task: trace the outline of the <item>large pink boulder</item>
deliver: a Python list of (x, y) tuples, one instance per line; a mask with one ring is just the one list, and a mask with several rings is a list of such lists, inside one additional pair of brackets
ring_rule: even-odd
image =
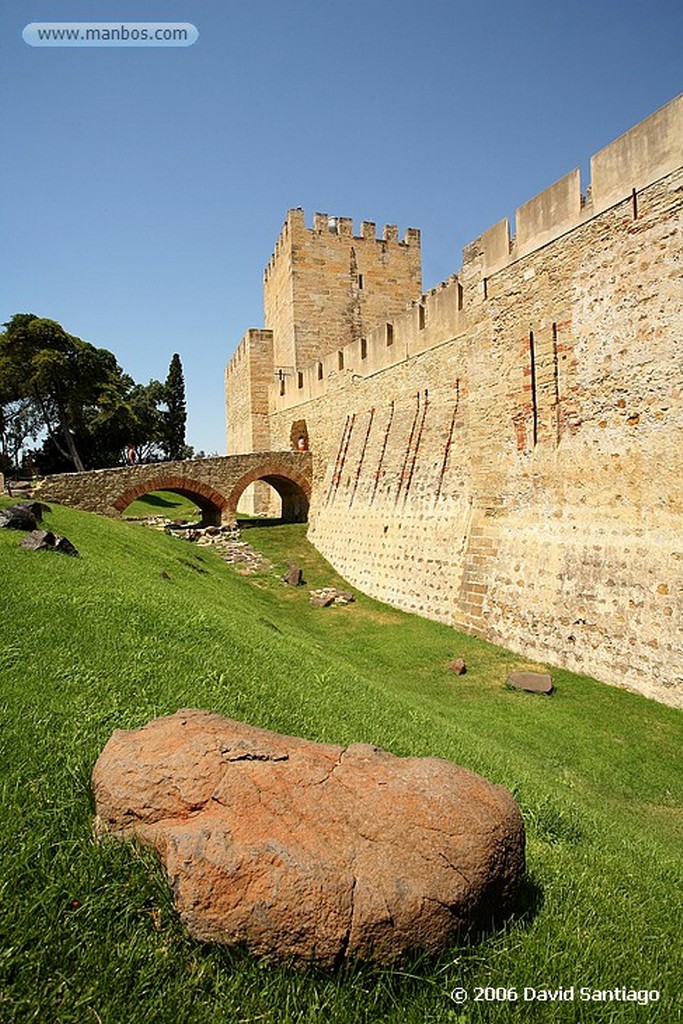
[(524, 828), (517, 805), (507, 791), (462, 768), (437, 758), (400, 758), (363, 743), (344, 746), (322, 744), (254, 728), (205, 711), (185, 709), (133, 731), (115, 731), (95, 764), (93, 779), (99, 828), (155, 846), (162, 858), (182, 921), (197, 939), (228, 944), (246, 943), (254, 953), (331, 965), (344, 956), (387, 961), (410, 949), (440, 950), (464, 925), (510, 906), (524, 871)]

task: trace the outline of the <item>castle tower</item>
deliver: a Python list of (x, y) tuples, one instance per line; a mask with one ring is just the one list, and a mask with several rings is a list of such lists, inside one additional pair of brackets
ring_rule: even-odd
[(265, 328), (273, 333), (274, 368), (302, 368), (366, 334), (373, 328), (392, 319), (422, 293), (420, 231), (408, 228), (403, 240), (399, 240), (397, 227), (388, 224), (378, 240), (374, 222), (362, 222), (359, 236), (354, 236), (352, 219), (315, 213), (312, 229), (306, 227), (303, 209), (291, 209), (264, 275)]
[(269, 398), (278, 372), (290, 374), (366, 335), (374, 328), (393, 320), (412, 301), (418, 299), (422, 293), (420, 231), (408, 228), (400, 241), (397, 226), (387, 225), (378, 239), (375, 222), (362, 221), (359, 236), (354, 236), (352, 219), (315, 213), (312, 228), (306, 227), (303, 209), (292, 209), (289, 213), (264, 274), (265, 330), (248, 330), (226, 368), (227, 448), (229, 455), (269, 449)]

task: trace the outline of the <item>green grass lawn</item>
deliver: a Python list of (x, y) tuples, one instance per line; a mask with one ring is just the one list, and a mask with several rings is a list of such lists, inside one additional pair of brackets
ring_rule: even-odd
[[(274, 568), (248, 578), (207, 550), (135, 524), (54, 507), (46, 525), (72, 539), (81, 557), (22, 551), (16, 531), (0, 530), (3, 641), (0, 650), (0, 750), (2, 801), (0, 824), (0, 1021), (112, 1024), (441, 1024), (498, 1021), (674, 1022), (681, 1015), (680, 896), (683, 715), (642, 697), (555, 669), (555, 691), (549, 698), (507, 690), (505, 675), (524, 660), (501, 649), (359, 596), (353, 605), (320, 609), (308, 605), (308, 589), (340, 580), (304, 539), (305, 527), (251, 525), (243, 536), (270, 557)], [(496, 932), (449, 948), (437, 961), (418, 957), (396, 970), (349, 965), (335, 975), (256, 962), (248, 954), (195, 943), (176, 919), (164, 875), (151, 853), (123, 844), (93, 840), (90, 772), (113, 729), (134, 727), (184, 706), (201, 707), (282, 732), (341, 743), (369, 741), (400, 755), (437, 755), (458, 762), (513, 790), (527, 824), (529, 877), (517, 917)], [(657, 989), (662, 997), (655, 1004), (580, 1001), (579, 987), (594, 989)], [(524, 1002), (523, 990), (573, 986), (575, 1002)], [(278, 578), (289, 557), (303, 566), (308, 587), (289, 589)], [(517, 989), (519, 1002), (475, 1001), (476, 988)], [(445, 667), (456, 655), (466, 658), (468, 674), (456, 678)], [(466, 987), (470, 1000), (458, 1007), (448, 993)]]
[(147, 494), (131, 503), (125, 510), (123, 514), (126, 519), (138, 519), (156, 516), (163, 516), (172, 521), (177, 519), (191, 522), (198, 521), (201, 517), (201, 512), (197, 505), (187, 498), (174, 492), (156, 491)]

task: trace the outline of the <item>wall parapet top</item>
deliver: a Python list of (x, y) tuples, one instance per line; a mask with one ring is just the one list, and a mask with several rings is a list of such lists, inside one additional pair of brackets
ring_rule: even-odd
[(265, 328), (248, 328), (240, 341), (228, 363), (226, 369), (229, 372), (233, 372), (241, 361), (251, 353), (251, 349), (257, 344), (269, 343), (272, 344), (273, 335), (273, 331)]
[(683, 93), (674, 99), (591, 157), (591, 181), (582, 194), (580, 169), (575, 169), (517, 208), (515, 215), (515, 235), (511, 236), (507, 217), (479, 236), (463, 250), (463, 265), (483, 256), (483, 274), (491, 273), (543, 246), (612, 206), (630, 198), (633, 194), (679, 168), (683, 163)]

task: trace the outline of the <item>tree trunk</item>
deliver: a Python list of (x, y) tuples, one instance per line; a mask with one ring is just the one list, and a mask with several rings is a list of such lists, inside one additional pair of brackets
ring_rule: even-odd
[[(70, 430), (68, 426), (66, 413), (61, 401), (57, 399), (57, 409), (60, 427), (65, 440), (68, 452), (68, 456), (72, 461), (77, 472), (85, 472), (85, 467), (76, 448), (74, 440)], [(55, 443), (57, 443), (55, 436)]]
[(85, 472), (85, 467), (77, 451), (73, 437), (67, 425), (63, 423), (62, 427), (70, 457), (74, 464), (76, 471), (81, 472)]

